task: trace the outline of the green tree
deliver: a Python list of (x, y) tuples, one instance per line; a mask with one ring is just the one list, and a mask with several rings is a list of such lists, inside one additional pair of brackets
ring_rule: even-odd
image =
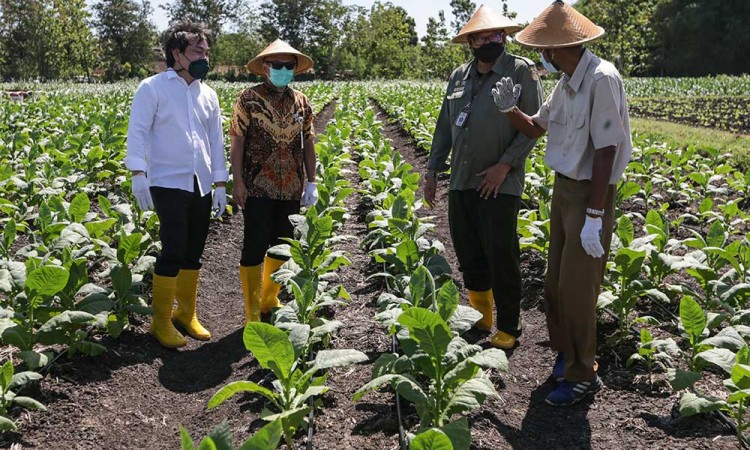
[(322, 78), (331, 79), (335, 77), (341, 64), (342, 54), (342, 47), (345, 36), (345, 31), (353, 19), (352, 9), (342, 4), (341, 0), (322, 0), (317, 2), (309, 25), (308, 37), (303, 48), (305, 52), (311, 56), (315, 62), (315, 71), (317, 76)]
[(457, 45), (451, 44), (451, 38), (446, 23), (444, 11), (440, 10), (438, 14), (438, 18), (429, 18), (426, 30), (426, 34), (422, 39), (422, 65), (425, 69), (423, 76), (427, 78), (434, 78), (443, 80), (447, 79), (453, 70), (469, 58), (469, 53), (465, 45)]
[(352, 21), (345, 40), (342, 58), (346, 66), (359, 78), (398, 78), (402, 77), (411, 78), (420, 76), (418, 63), (420, 54), (414, 20), (407, 14), (405, 10), (390, 3), (375, 2), (368, 14), (362, 9), (355, 10), (356, 16)]
[(311, 21), (314, 16), (315, 7), (318, 2), (317, 0), (273, 0), (262, 3), (260, 7), (261, 24), (260, 33), (269, 43), (279, 37), (301, 52), (310, 28)]
[(0, 4), (2, 8), (2, 16), (0, 30), (0, 38), (2, 42), (3, 58), (6, 64), (3, 70), (3, 77), (7, 79), (21, 80), (41, 76), (45, 77), (49, 74), (43, 69), (47, 66), (47, 61), (50, 51), (48, 44), (50, 35), (46, 32), (52, 21), (52, 9), (50, 3), (46, 0), (3, 0)]
[(96, 42), (88, 23), (91, 16), (88, 10), (85, 0), (52, 0), (54, 14), (51, 21), (51, 28), (46, 31), (54, 38), (49, 41), (51, 52), (50, 59), (57, 72), (53, 78), (69, 78), (80, 75), (90, 76), (92, 70), (96, 61)]
[(212, 33), (214, 37), (218, 37), (222, 31), (223, 25), (239, 18), (244, 9), (242, 0), (173, 0), (173, 2), (162, 7), (170, 17), (170, 21), (187, 20), (203, 22)]
[(601, 57), (613, 62), (620, 72), (624, 75), (642, 75), (649, 72), (653, 64), (653, 51), (657, 38), (652, 19), (658, 4), (665, 0), (580, 0), (575, 6), (577, 10), (597, 24), (605, 29), (605, 35), (587, 46)]
[(476, 4), (470, 0), (451, 0), (450, 4), (454, 18), (451, 24), (455, 33), (458, 34), (463, 27), (470, 19), (476, 10), (477, 8)]
[(153, 70), (150, 65), (153, 58), (153, 51), (156, 40), (155, 29), (148, 19), (152, 11), (150, 4), (147, 0), (140, 3), (133, 0), (101, 0), (93, 6), (95, 13), (94, 24), (96, 28), (102, 54), (100, 61), (105, 71), (105, 79), (110, 80), (131, 77), (145, 77)]

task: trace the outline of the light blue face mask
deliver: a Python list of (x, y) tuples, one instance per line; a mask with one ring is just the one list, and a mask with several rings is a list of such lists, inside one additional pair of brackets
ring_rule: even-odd
[(292, 81), (294, 74), (294, 70), (285, 68), (279, 69), (270, 68), (269, 81), (275, 86), (281, 88), (285, 87)]
[(558, 69), (552, 64), (545, 59), (543, 52), (540, 53), (541, 57), (541, 61), (544, 68), (550, 73), (557, 73)]

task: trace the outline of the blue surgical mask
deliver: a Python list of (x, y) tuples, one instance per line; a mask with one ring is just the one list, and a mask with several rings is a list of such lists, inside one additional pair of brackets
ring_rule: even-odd
[(541, 55), (541, 60), (542, 64), (546, 70), (550, 73), (557, 73), (558, 69), (551, 63), (546, 60), (544, 56), (543, 52), (539, 54)]
[(279, 69), (270, 68), (269, 79), (271, 83), (275, 86), (279, 88), (283, 88), (287, 86), (292, 80), (294, 75), (294, 70), (285, 68)]

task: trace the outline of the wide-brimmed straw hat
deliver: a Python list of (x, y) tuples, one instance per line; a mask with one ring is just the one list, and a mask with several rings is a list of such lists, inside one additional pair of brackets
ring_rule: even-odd
[(515, 36), (515, 40), (526, 47), (547, 49), (577, 46), (594, 40), (602, 36), (605, 32), (603, 28), (596, 25), (583, 15), (561, 0), (555, 0), (553, 4), (548, 7), (519, 33)]
[(523, 28), (518, 25), (509, 18), (503, 15), (498, 11), (484, 5), (481, 5), (471, 18), (456, 36), (452, 40), (453, 43), (467, 43), (470, 34), (493, 30), (504, 30), (506, 34), (515, 33)]
[(295, 70), (295, 75), (306, 71), (313, 67), (313, 62), (311, 58), (295, 49), (284, 41), (278, 39), (266, 47), (263, 51), (250, 61), (246, 65), (248, 71), (256, 75), (262, 76), (266, 75), (263, 70), (263, 62), (265, 58), (272, 55), (285, 54), (289, 54), (294, 55), (297, 59), (297, 64)]

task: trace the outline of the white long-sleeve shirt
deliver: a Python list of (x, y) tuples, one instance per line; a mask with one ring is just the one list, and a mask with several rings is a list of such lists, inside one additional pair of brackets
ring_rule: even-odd
[(228, 178), (220, 109), (218, 98), (214, 90), (200, 81), (195, 81), (189, 85), (174, 70), (170, 69), (142, 81), (135, 93), (131, 108), (127, 139), (127, 155), (124, 161), (127, 169), (147, 172), (151, 186), (181, 189), (190, 192), (194, 190), (194, 176), (197, 177), (201, 196), (211, 193), (211, 183), (226, 182)]

